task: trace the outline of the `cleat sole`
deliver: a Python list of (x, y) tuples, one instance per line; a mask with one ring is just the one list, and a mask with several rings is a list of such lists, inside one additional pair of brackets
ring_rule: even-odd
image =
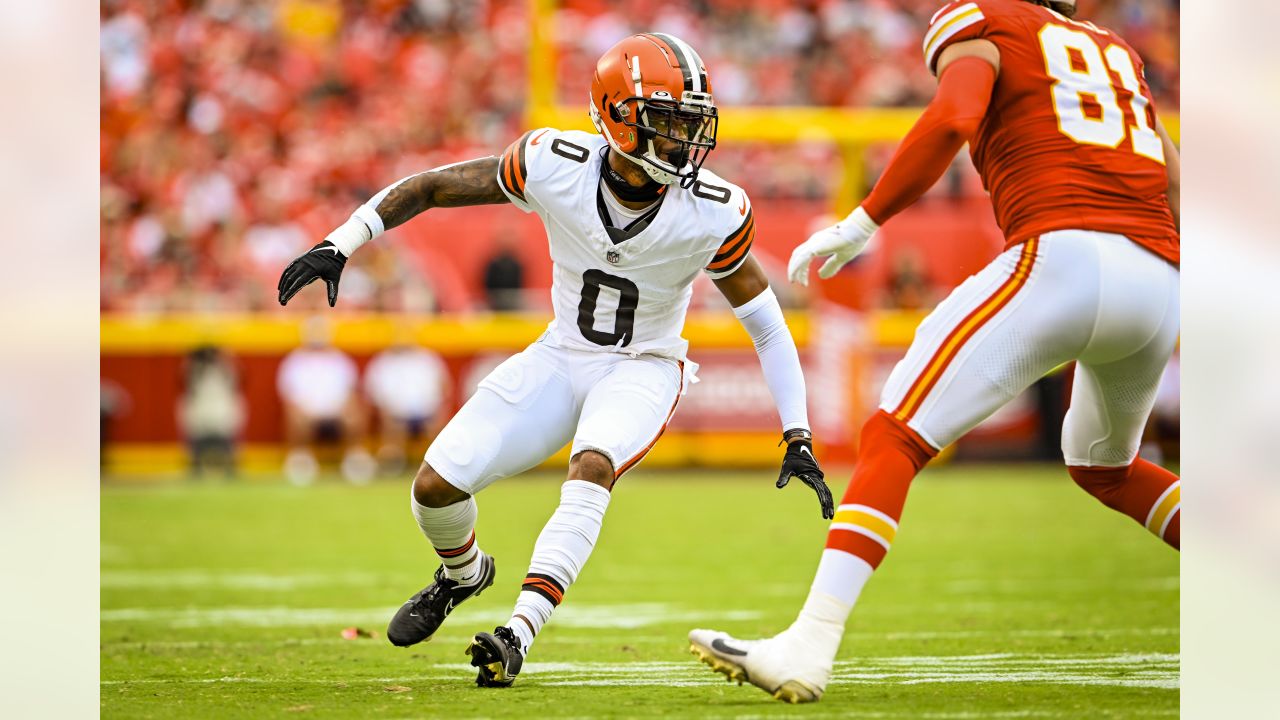
[[(737, 681), (740, 686), (745, 682), (751, 682), (744, 668), (718, 656), (706, 648), (691, 642), (690, 652), (716, 672), (725, 675), (729, 682)], [(815, 702), (821, 698), (822, 692), (801, 681), (791, 680), (771, 692), (767, 688), (760, 687), (775, 699), (792, 704)]]
[(487, 663), (477, 657), (477, 651), (487, 654), (487, 651), (481, 643), (473, 640), (463, 653), (472, 658), (471, 665), (479, 669), (476, 681), (480, 687), (508, 687), (513, 683), (514, 677), (507, 677), (505, 669), (501, 660)]
[(712, 668), (715, 672), (725, 675), (728, 682), (736, 682), (740, 687), (748, 678), (747, 673), (742, 667), (720, 658), (711, 652), (695, 643), (690, 643), (690, 652), (698, 657), (700, 661)]
[(772, 694), (775, 699), (792, 704), (816, 702), (821, 698), (821, 692), (816, 691), (808, 684), (793, 680), (785, 683)]

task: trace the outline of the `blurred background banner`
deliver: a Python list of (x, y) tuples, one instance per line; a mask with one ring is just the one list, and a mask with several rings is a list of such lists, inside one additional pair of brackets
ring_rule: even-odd
[[(807, 290), (786, 284), (784, 267), (791, 248), (865, 195), (935, 86), (920, 57), (919, 40), (938, 0), (709, 0), (681, 2), (571, 0), (165, 1), (108, 0), (101, 5), (101, 425), (104, 473), (123, 476), (170, 475), (184, 469), (275, 472), (306, 444), (333, 439), (345, 468), (361, 475), (368, 453), (390, 468), (413, 458), (495, 362), (536, 339), (549, 318), (550, 266), (543, 229), (532, 216), (486, 207), (429, 212), (363, 248), (346, 267), (338, 308), (330, 311), (317, 288), (305, 290), (285, 309), (276, 304), (276, 283), (283, 266), (342, 222), (354, 207), (397, 178), (445, 163), (496, 153), (531, 126), (589, 129), (586, 95), (595, 58), (623, 35), (652, 28), (674, 33), (700, 49), (723, 117), (721, 139), (708, 167), (747, 188), (760, 225), (755, 251), (783, 301), (807, 370), (815, 430), (829, 461), (847, 464), (857, 455), (855, 433), (924, 313), (1003, 245), (981, 183), (964, 155), (925, 199), (887, 225), (874, 248), (833, 279)], [(778, 422), (748, 339), (706, 279), (700, 279), (686, 332), (702, 376), (646, 466), (773, 465)], [(1140, 53), (1163, 120), (1177, 138), (1179, 10), (1176, 0), (1081, 1), (1081, 15), (1121, 33)], [(1070, 372), (1053, 374), (959, 443), (955, 457), (1054, 459)], [(431, 388), (421, 409), (387, 408), (369, 371), (376, 356), (405, 343), (429, 353), (382, 364)], [(1149, 446), (1176, 453), (1178, 406), (1173, 370)], [(344, 389), (328, 407), (307, 408), (289, 393), (301, 378), (322, 378)]]

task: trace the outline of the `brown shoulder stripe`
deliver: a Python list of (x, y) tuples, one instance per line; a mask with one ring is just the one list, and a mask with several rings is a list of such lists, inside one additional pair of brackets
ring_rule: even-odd
[(525, 159), (525, 144), (531, 132), (526, 132), (523, 136), (509, 146), (504, 152), (501, 159), (499, 177), (505, 189), (511, 194), (525, 201), (525, 182), (527, 174)]
[(526, 159), (526, 145), (533, 131), (529, 130), (517, 141), (518, 153), (517, 157), (518, 163), (514, 169), (517, 170), (518, 183), (522, 193), (524, 189), (527, 176)]
[(754, 240), (755, 233), (754, 212), (750, 209), (742, 225), (723, 242), (708, 266), (711, 271), (718, 271), (731, 267), (746, 254)]

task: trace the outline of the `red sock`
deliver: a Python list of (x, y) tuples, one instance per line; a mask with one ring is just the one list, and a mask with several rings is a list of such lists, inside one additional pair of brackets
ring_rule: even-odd
[(857, 467), (841, 501), (829, 532), (826, 547), (852, 554), (864, 560), (873, 568), (878, 567), (894, 538), (910, 484), (915, 475), (938, 453), (904, 424), (883, 411), (877, 411), (862, 428)]
[(1138, 457), (1131, 465), (1123, 467), (1083, 467), (1069, 466), (1068, 471), (1075, 482), (1107, 506), (1131, 517), (1174, 548), (1180, 548), (1180, 481), (1177, 475)]

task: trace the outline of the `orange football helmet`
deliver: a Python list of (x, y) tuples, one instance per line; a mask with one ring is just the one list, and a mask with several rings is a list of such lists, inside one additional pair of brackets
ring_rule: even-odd
[(604, 53), (597, 63), (592, 83), (590, 113), (594, 125), (614, 149), (643, 168), (652, 179), (667, 186), (679, 182), (683, 188), (692, 185), (706, 157), (715, 146), (718, 117), (705, 67), (699, 55), (687, 43), (669, 34), (645, 33), (627, 37)]

